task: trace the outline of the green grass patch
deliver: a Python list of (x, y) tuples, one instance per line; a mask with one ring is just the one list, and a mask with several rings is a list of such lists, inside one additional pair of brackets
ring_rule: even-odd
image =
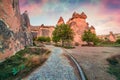
[(116, 76), (116, 79), (119, 80), (120, 80), (120, 55), (115, 55), (117, 56), (114, 56), (110, 58), (107, 59), (108, 63), (109, 61), (109, 66), (108, 71), (110, 74)]
[(95, 46), (107, 47), (120, 47), (120, 44), (118, 43), (106, 42), (101, 42), (99, 43)]
[(48, 55), (50, 52), (49, 50), (42, 48), (27, 48), (18, 52), (13, 56), (5, 60), (4, 62), (0, 63), (0, 80), (21, 80), (21, 78), (25, 77), (27, 75), (36, 68), (41, 65), (47, 60), (48, 56)]

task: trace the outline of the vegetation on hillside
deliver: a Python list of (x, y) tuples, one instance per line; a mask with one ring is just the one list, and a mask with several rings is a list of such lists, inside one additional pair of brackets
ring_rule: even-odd
[(50, 52), (49, 50), (42, 48), (27, 48), (18, 52), (13, 56), (5, 60), (4, 62), (0, 63), (0, 80), (21, 80), (21, 78), (25, 77), (27, 75), (37, 67), (43, 64), (46, 60), (47, 59)]
[(110, 58), (109, 58), (106, 60), (110, 63), (109, 64), (108, 72), (112, 75), (116, 76), (117, 80), (120, 80), (120, 55), (115, 55), (117, 56), (114, 56)]
[(58, 26), (58, 24), (53, 32), (53, 39), (52, 37), (53, 42), (58, 43), (56, 42), (61, 42), (62, 43), (62, 47), (67, 46), (71, 46), (71, 42), (73, 39), (74, 34), (72, 29), (71, 29), (69, 25), (65, 24), (62, 24)]
[(110, 47), (120, 47), (120, 39), (117, 39), (116, 42), (112, 42), (110, 41), (106, 38), (105, 40), (100, 40), (98, 44), (97, 45), (97, 46)]
[(120, 39), (118, 39), (117, 38), (116, 43), (120, 44)]

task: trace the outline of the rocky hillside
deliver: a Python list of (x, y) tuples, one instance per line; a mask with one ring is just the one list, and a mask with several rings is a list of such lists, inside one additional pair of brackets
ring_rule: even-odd
[(32, 45), (32, 37), (30, 29), (30, 25), (29, 18), (26, 12), (21, 15), (20, 13), (19, 4), (19, 0), (0, 0), (0, 60), (2, 60), (12, 55), (16, 52), (20, 50), (21, 48), (22, 50), (25, 46), (29, 46)]

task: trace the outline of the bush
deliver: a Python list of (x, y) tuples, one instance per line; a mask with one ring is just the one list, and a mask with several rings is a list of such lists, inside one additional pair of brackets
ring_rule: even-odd
[(97, 34), (92, 33), (89, 29), (87, 32), (86, 30), (82, 36), (82, 40), (87, 42), (89, 46), (90, 44), (88, 43), (91, 43), (91, 42), (95, 45), (97, 45), (99, 42), (99, 38), (95, 35)]
[(120, 44), (120, 39), (117, 39), (116, 43)]
[(110, 58), (107, 59), (107, 60), (109, 63), (108, 72), (112, 75), (116, 76), (117, 79), (115, 80), (120, 80), (120, 55), (115, 55), (117, 56), (114, 56)]
[(38, 36), (37, 41), (44, 42), (50, 42), (51, 41), (50, 37), (46, 37), (42, 36), (40, 37), (39, 38)]

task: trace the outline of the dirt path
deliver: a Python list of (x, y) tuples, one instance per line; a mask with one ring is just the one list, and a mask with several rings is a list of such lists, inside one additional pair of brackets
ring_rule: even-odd
[(72, 49), (66, 50), (73, 55), (77, 60), (79, 63), (83, 68), (83, 69), (85, 72), (88, 78), (88, 80), (115, 80), (115, 77), (110, 75), (111, 74), (107, 73), (108, 62), (106, 61), (106, 57), (107, 58), (113, 55), (120, 54), (120, 48), (114, 47), (116, 48), (112, 47), (77, 47), (74, 49)]
[(63, 55), (63, 50), (60, 48), (55, 47), (51, 46), (47, 46), (47, 48), (51, 49), (52, 51), (51, 55), (47, 61), (46, 60), (45, 64), (37, 69), (32, 74), (31, 72), (30, 76), (29, 76), (24, 80), (78, 80), (77, 76), (75, 75), (73, 67), (71, 66), (69, 60), (64, 56)]

